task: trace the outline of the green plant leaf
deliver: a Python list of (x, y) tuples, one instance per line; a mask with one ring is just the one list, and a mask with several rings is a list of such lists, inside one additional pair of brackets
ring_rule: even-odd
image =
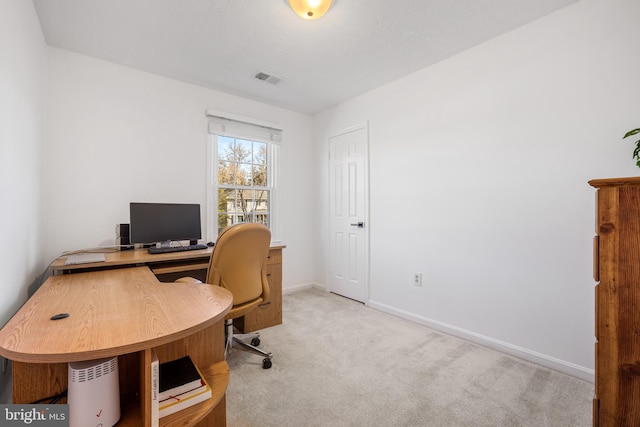
[(636, 134), (640, 133), (640, 128), (639, 128), (632, 130), (628, 132), (624, 135), (623, 139)]
[(640, 160), (640, 156), (639, 158), (640, 152), (640, 140), (636, 142), (636, 147), (633, 153), (633, 158)]

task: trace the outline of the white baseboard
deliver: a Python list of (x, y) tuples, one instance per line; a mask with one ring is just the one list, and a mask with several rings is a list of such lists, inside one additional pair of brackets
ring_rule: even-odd
[(323, 285), (318, 284), (314, 283), (309, 283), (305, 284), (301, 284), (292, 286), (283, 287), (282, 291), (283, 293), (284, 294), (300, 290), (309, 289), (313, 288), (316, 289), (326, 291), (326, 287)]
[(549, 368), (581, 379), (589, 382), (594, 383), (595, 374), (594, 370), (590, 369), (562, 360), (505, 342), (488, 337), (460, 328), (427, 318), (389, 306), (385, 304), (371, 300), (367, 303), (369, 307), (382, 311), (413, 322), (424, 325), (448, 334), (503, 352), (527, 361), (541, 365)]

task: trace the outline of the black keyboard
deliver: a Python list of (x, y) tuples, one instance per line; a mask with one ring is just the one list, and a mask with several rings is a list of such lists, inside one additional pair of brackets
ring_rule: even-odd
[(170, 247), (152, 247), (148, 249), (148, 254), (159, 254), (177, 252), (206, 249), (209, 248), (203, 244), (197, 244), (195, 245), (178, 246)]

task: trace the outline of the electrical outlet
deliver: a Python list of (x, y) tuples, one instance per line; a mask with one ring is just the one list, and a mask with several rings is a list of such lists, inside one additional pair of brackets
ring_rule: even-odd
[(413, 284), (416, 286), (422, 286), (422, 273), (414, 273), (414, 275)]

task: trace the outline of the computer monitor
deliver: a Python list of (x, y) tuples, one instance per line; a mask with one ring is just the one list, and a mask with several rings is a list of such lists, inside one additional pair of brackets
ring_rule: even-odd
[(172, 241), (188, 240), (194, 244), (201, 236), (200, 204), (166, 203), (152, 203), (130, 202), (130, 240), (132, 244), (137, 243), (148, 244)]

